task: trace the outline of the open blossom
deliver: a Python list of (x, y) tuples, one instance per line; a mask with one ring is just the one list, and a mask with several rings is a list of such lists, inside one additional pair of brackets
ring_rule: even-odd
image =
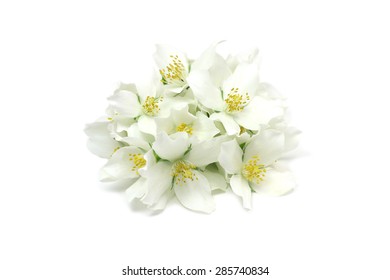
[[(190, 145), (188, 133), (178, 132), (169, 137), (164, 131), (157, 135), (156, 140), (153, 145), (153, 149), (161, 159), (148, 170), (144, 187), (145, 191), (145, 195), (141, 198), (142, 202), (156, 209), (164, 207), (167, 201), (174, 195), (186, 207), (192, 210), (209, 213), (215, 210), (215, 204), (211, 194), (212, 188), (207, 178), (203, 173), (202, 168), (217, 161), (220, 145), (224, 139), (224, 137), (215, 138), (199, 144)], [(208, 174), (209, 177), (213, 175)]]
[(213, 77), (214, 73), (220, 73), (206, 70), (197, 70), (193, 71), (188, 79), (189, 84), (195, 96), (203, 106), (212, 110), (211, 118), (220, 121), (229, 135), (237, 135), (240, 131), (240, 126), (246, 129), (257, 130), (261, 124), (267, 124), (272, 118), (284, 115), (283, 104), (278, 100), (274, 100), (266, 98), (260, 94), (260, 85), (258, 68), (257, 64), (244, 62), (235, 67), (233, 72), (228, 73), (230, 71), (227, 63), (221, 63), (217, 66), (225, 73), (225, 80), (217, 79)]
[(127, 187), (126, 194), (129, 201), (136, 199), (152, 210), (162, 210), (172, 198), (176, 198), (183, 206), (193, 211), (209, 213), (215, 210), (213, 194), (230, 190), (241, 198), (244, 208), (252, 208), (252, 194), (284, 195), (294, 189), (295, 182), (291, 172), (281, 169), (277, 161), (297, 147), (300, 131), (289, 125), (285, 115), (286, 107), (284, 98), (270, 85), (260, 80), (258, 49), (225, 58), (217, 52), (218, 43), (214, 43), (194, 60), (188, 58), (183, 52), (166, 45), (157, 45), (154, 60), (158, 71), (145, 83), (121, 84), (108, 99), (109, 103), (105, 116), (86, 126), (85, 131), (88, 137), (88, 147), (91, 152), (107, 160), (106, 164), (100, 170), (100, 180), (106, 182), (116, 181)]
[(101, 119), (93, 123), (89, 124), (88, 123), (85, 129), (85, 132), (89, 138), (87, 144), (88, 149), (93, 153), (98, 156), (104, 158), (110, 158), (115, 151), (116, 150), (123, 146), (123, 144), (115, 139), (117, 135), (112, 129), (110, 122), (105, 119), (101, 120)]
[(212, 139), (216, 135), (220, 132), (215, 125), (213, 120), (206, 116), (203, 112), (199, 111), (194, 115), (189, 112), (188, 107), (184, 107), (180, 109), (173, 109), (169, 117), (163, 118), (156, 118), (157, 129), (164, 131), (168, 134), (173, 134), (177, 132), (184, 132), (188, 134), (189, 138), (197, 140), (193, 141), (200, 141)]
[(229, 175), (231, 173), (230, 185), (234, 193), (242, 198), (244, 207), (250, 209), (251, 207), (251, 197), (252, 191), (272, 195), (282, 195), (291, 191), (294, 187), (295, 183), (290, 172), (280, 171), (277, 168), (276, 163), (281, 157), (285, 151), (285, 136), (282, 132), (272, 129), (266, 129), (253, 137), (243, 151), (235, 139), (226, 142), (221, 145), (221, 152), (219, 156), (219, 162)]
[(164, 45), (156, 45), (156, 52), (154, 55), (155, 62), (158, 68), (158, 70), (161, 76), (161, 82), (168, 87), (169, 91), (176, 93), (182, 92), (187, 86), (187, 82), (186, 80), (190, 69), (189, 62), (185, 54), (178, 50), (170, 46)]

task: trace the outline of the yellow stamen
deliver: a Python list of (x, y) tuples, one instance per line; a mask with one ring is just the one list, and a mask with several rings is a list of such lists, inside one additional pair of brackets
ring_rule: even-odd
[(129, 160), (132, 161), (134, 165), (133, 166), (131, 169), (131, 171), (135, 171), (137, 175), (139, 175), (138, 170), (146, 165), (146, 161), (143, 156), (142, 154), (129, 154)]
[(156, 98), (151, 96), (147, 96), (142, 106), (143, 110), (144, 113), (150, 116), (154, 116), (157, 115), (160, 110), (158, 103), (163, 100), (163, 97), (160, 97)]
[(178, 57), (178, 55), (170, 55), (171, 61), (166, 68), (162, 69), (159, 70), (160, 73), (162, 78), (161, 81), (164, 84), (173, 84), (179, 82), (184, 82), (184, 81), (186, 74), (185, 68), (183, 63)]
[(239, 93), (239, 89), (237, 88), (232, 88), (230, 92), (225, 100), (226, 106), (226, 111), (229, 113), (239, 112), (243, 110), (244, 108), (248, 103), (250, 98), (249, 97), (248, 93), (243, 94)]
[(189, 134), (190, 135), (192, 135), (193, 131), (193, 129), (191, 125), (185, 123), (181, 123), (178, 127), (177, 125), (176, 131), (179, 132), (185, 132)]
[(264, 180), (265, 174), (267, 170), (263, 164), (259, 164), (258, 161), (261, 159), (257, 156), (253, 156), (243, 167), (242, 171), (242, 175), (249, 181), (258, 184), (262, 181)]
[(194, 174), (193, 169), (197, 167), (196, 166), (192, 164), (182, 161), (178, 161), (173, 165), (172, 170), (172, 175), (174, 178), (175, 184), (178, 185), (182, 186), (187, 183), (187, 179), (192, 180), (190, 181), (198, 180), (197, 176)]

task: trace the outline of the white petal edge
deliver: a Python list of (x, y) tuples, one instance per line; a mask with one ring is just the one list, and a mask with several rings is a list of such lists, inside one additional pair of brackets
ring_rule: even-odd
[(155, 211), (159, 211), (164, 210), (169, 200), (174, 196), (174, 192), (170, 190), (167, 190), (154, 205), (149, 206), (149, 208)]
[(218, 157), (218, 161), (228, 174), (236, 174), (240, 172), (241, 171), (242, 163), (242, 157), (243, 153), (236, 140), (234, 139), (229, 141), (228, 141), (221, 144), (220, 153)]
[(252, 192), (248, 182), (244, 177), (239, 174), (235, 175), (233, 175), (230, 180), (230, 185), (231, 187), (233, 192), (237, 195), (242, 198), (243, 206), (243, 207), (247, 209), (251, 209), (252, 207), (252, 201), (251, 203), (252, 196), (251, 192)]
[(220, 155), (220, 151), (221, 143), (227, 140), (225, 136), (220, 136), (212, 139), (196, 143), (193, 144), (190, 152), (186, 155), (185, 159), (198, 167), (206, 166), (207, 165), (218, 161), (218, 156)]
[(102, 168), (102, 174), (106, 174), (106, 177), (111, 177), (112, 179), (116, 179), (135, 178), (139, 177), (138, 170), (131, 170), (134, 166), (134, 162), (130, 160), (130, 154), (141, 154), (143, 157), (143, 152), (136, 147), (126, 146), (128, 147), (123, 147), (116, 151), (108, 161)]
[(240, 132), (240, 128), (239, 126), (232, 116), (223, 112), (219, 112), (221, 113), (213, 113), (210, 117), (210, 119), (218, 121), (220, 121), (224, 127), (228, 135), (236, 135)]
[(237, 67), (231, 76), (223, 82), (223, 87), (224, 99), (226, 99), (232, 88), (239, 88), (239, 93), (243, 94), (248, 93), (251, 99), (256, 93), (259, 81), (259, 74), (257, 66), (254, 64), (244, 63), (240, 63)]
[(254, 156), (259, 156), (260, 160), (259, 163), (267, 166), (273, 164), (283, 155), (285, 147), (285, 139), (284, 134), (280, 131), (273, 129), (266, 129), (261, 131), (258, 135), (252, 137), (252, 138), (245, 150), (244, 157), (244, 164)]
[(152, 146), (153, 150), (158, 154), (160, 158), (168, 160), (172, 162), (182, 157), (187, 150), (189, 146), (188, 136), (187, 133), (175, 133), (175, 139), (173, 139), (166, 134), (168, 133), (163, 132), (159, 132), (156, 137), (156, 139)]
[(215, 204), (212, 196), (210, 187), (209, 183), (205, 177), (201, 173), (197, 171), (193, 171), (197, 179), (191, 180), (187, 180), (187, 183), (183, 185), (176, 185), (175, 183), (174, 190), (177, 198), (183, 206), (191, 210), (196, 211), (207, 213), (212, 213), (215, 209)]
[(223, 108), (223, 102), (220, 89), (215, 85), (213, 83), (211, 79), (210, 75), (207, 71), (195, 70), (196, 71), (191, 71), (187, 79), (187, 81), (195, 96), (203, 106), (220, 112)]
[(292, 173), (288, 171), (280, 171), (273, 169), (269, 169), (266, 174), (263, 181), (258, 185), (252, 183), (252, 186), (257, 193), (272, 196), (281, 196), (289, 193), (293, 191), (296, 186), (296, 182), (294, 177)]
[(172, 180), (172, 173), (171, 175), (172, 164), (168, 162), (164, 161), (160, 161), (148, 170), (146, 177), (147, 181), (147, 192), (143, 198), (141, 202), (150, 206), (155, 205), (161, 198), (163, 194), (171, 188)]
[(156, 124), (153, 117), (143, 115), (139, 117), (138, 122), (139, 129), (141, 132), (155, 136), (156, 134)]
[(220, 190), (225, 191), (227, 188), (227, 183), (224, 177), (224, 176), (217, 172), (219, 170), (213, 171), (206, 169), (203, 173), (203, 174), (209, 182), (211, 190), (213, 191), (216, 190)]
[(193, 127), (193, 136), (197, 137), (200, 141), (212, 139), (214, 136), (220, 132), (215, 125), (213, 120), (212, 120), (205, 115), (201, 112), (197, 112), (196, 119), (193, 124), (192, 129)]
[(138, 97), (136, 93), (128, 91), (124, 91), (122, 90), (115, 92), (112, 96), (108, 98), (111, 109), (120, 115), (122, 115), (127, 116), (133, 118), (139, 116), (141, 113), (141, 106), (138, 100)]
[(282, 116), (284, 113), (284, 109), (281, 105), (279, 101), (272, 100), (263, 98), (258, 96), (255, 96), (246, 107), (245, 107), (243, 111), (238, 113), (234, 115), (235, 120), (242, 126), (248, 129), (257, 130), (260, 124), (267, 124), (273, 118)]
[(105, 158), (110, 158), (113, 153), (115, 149), (120, 148), (122, 145), (118, 142), (111, 136), (108, 128), (109, 122), (99, 122), (101, 121), (92, 123), (86, 125), (84, 131), (89, 138), (87, 144), (87, 148), (94, 154), (100, 157)]
[(128, 201), (132, 201), (132, 200), (137, 198), (139, 199), (143, 197), (146, 194), (147, 190), (147, 180), (144, 178), (141, 177), (131, 185), (125, 192)]

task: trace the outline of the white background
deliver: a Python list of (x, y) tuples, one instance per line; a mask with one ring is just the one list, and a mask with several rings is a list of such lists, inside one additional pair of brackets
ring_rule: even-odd
[[(2, 1), (0, 5), (0, 51), (1, 134), (0, 157), (1, 163), (0, 216), (0, 279), (132, 279), (121, 275), (122, 268), (144, 266), (153, 268), (177, 266), (212, 269), (217, 266), (269, 266), (271, 275), (259, 277), (246, 276), (241, 279), (389, 279), (389, 194), (389, 120), (390, 70), (389, 9), (384, 1), (164, 1)], [(175, 45), (194, 57), (215, 40), (228, 40), (222, 48), (236, 52), (257, 45), (262, 53), (262, 79), (274, 84), (288, 99), (292, 114), (292, 123), (303, 131), (300, 156), (291, 164), (300, 186), (292, 195), (274, 199), (255, 197), (253, 211), (243, 211), (239, 200), (231, 194), (217, 196), (217, 211), (210, 215), (195, 214), (176, 204), (171, 205), (160, 215), (151, 215), (126, 202), (122, 189), (101, 184), (97, 179), (98, 168), (105, 163), (87, 151), (83, 127), (104, 113), (107, 98), (120, 81), (131, 82), (149, 69), (155, 42)], [(187, 277), (193, 279), (213, 279), (207, 277)]]

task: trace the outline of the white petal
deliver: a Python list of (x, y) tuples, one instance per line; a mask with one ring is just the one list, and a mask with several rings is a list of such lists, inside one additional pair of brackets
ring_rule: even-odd
[(289, 126), (288, 125), (284, 118), (280, 117), (279, 118), (275, 118), (271, 120), (269, 124), (271, 128), (273, 128), (279, 130), (284, 133), (285, 137), (285, 151), (288, 152), (294, 150), (298, 145), (299, 141), (299, 137), (301, 133), (301, 131), (293, 127)]
[(138, 122), (139, 129), (141, 132), (149, 134), (155, 136), (156, 134), (156, 124), (153, 117), (147, 116), (148, 115), (143, 115), (139, 117)]
[(172, 110), (172, 117), (175, 124), (175, 125), (179, 125), (182, 123), (189, 124), (193, 123), (196, 119), (196, 117), (189, 113), (188, 110), (188, 106), (187, 106), (180, 109), (178, 109)]
[(203, 174), (209, 182), (212, 191), (213, 190), (221, 190), (225, 191), (227, 187), (227, 183), (223, 175), (220, 174), (216, 168), (216, 170), (212, 170), (206, 169), (203, 173)]
[[(191, 104), (195, 104), (195, 101), (192, 95), (190, 96), (183, 96), (185, 97), (179, 96), (170, 97), (168, 96), (164, 96), (164, 100), (159, 103), (160, 109), (159, 113), (158, 114), (159, 117), (167, 117), (171, 115), (171, 111), (174, 109), (176, 110), (180, 110), (184, 108), (189, 106)], [(166, 94), (170, 94), (172, 93), (168, 93)]]
[(213, 113), (210, 117), (210, 119), (220, 121), (223, 125), (228, 135), (236, 135), (240, 132), (240, 128), (236, 121), (234, 119), (232, 115), (227, 114), (223, 112), (219, 112), (221, 113)]
[(228, 174), (236, 174), (240, 172), (241, 171), (242, 163), (242, 157), (243, 153), (241, 149), (235, 139), (233, 139), (233, 140), (225, 142), (221, 144), (220, 155), (219, 153), (218, 161)]
[(223, 108), (223, 102), (220, 89), (212, 82), (210, 75), (207, 71), (195, 70), (197, 71), (191, 71), (187, 80), (187, 81), (195, 96), (203, 106), (220, 112)]
[(288, 152), (293, 150), (296, 149), (299, 143), (299, 136), (301, 133), (301, 131), (293, 127), (287, 127), (284, 132), (285, 132), (285, 151)]
[(281, 100), (285, 98), (278, 92), (276, 88), (275, 88), (271, 85), (267, 83), (260, 83), (259, 85), (257, 94), (265, 98), (270, 99), (277, 99)]
[(163, 86), (167, 88), (172, 92), (179, 93), (185, 89), (186, 85), (186, 78), (188, 74), (189, 68), (188, 61), (185, 55), (181, 52), (174, 48), (170, 46), (164, 45), (156, 45), (156, 51), (154, 55), (155, 62), (160, 71), (167, 73), (168, 72), (167, 67), (172, 64), (173, 60), (172, 56), (177, 56), (181, 62), (184, 68), (181, 74), (180, 79), (173, 79), (167, 80), (168, 85)]
[(214, 162), (217, 162), (220, 151), (221, 144), (226, 141), (226, 137), (222, 136), (223, 137), (218, 137), (207, 140), (200, 142), (194, 143), (191, 148), (190, 152), (184, 157), (190, 162), (198, 167), (202, 167)]
[(111, 108), (108, 110), (112, 110), (119, 114), (127, 117), (134, 118), (140, 115), (141, 113), (141, 106), (139, 102), (137, 94), (133, 92), (121, 90), (116, 92), (112, 96), (108, 98), (110, 105)]
[(127, 128), (127, 137), (123, 137), (122, 141), (126, 142), (130, 145), (138, 147), (146, 151), (147, 151), (152, 147), (148, 144), (155, 140), (154, 139), (153, 137), (147, 134), (142, 133), (139, 129), (139, 125), (140, 124), (136, 123)]
[(166, 191), (155, 204), (149, 206), (149, 208), (153, 210), (158, 211), (165, 209), (166, 206), (169, 200), (174, 196), (174, 192), (169, 189), (169, 190)]
[(204, 51), (191, 65), (191, 70), (206, 70), (210, 69), (213, 65), (216, 54), (217, 55), (216, 51), (216, 47), (218, 44), (219, 43), (214, 43)]
[(229, 66), (233, 71), (237, 66), (238, 65), (243, 62), (250, 63), (255, 63), (257, 66), (259, 63), (259, 55), (258, 57), (259, 50), (256, 48), (251, 49), (251, 50), (240, 53), (234, 56), (230, 55), (226, 60)]
[(182, 157), (188, 149), (189, 145), (188, 137), (187, 133), (181, 132), (176, 134), (176, 139), (173, 139), (164, 132), (159, 132), (156, 137), (156, 139), (152, 146), (153, 150), (158, 154), (160, 158), (165, 159), (170, 161), (174, 161)]
[(257, 90), (258, 85), (259, 81), (259, 73), (256, 65), (254, 64), (243, 63), (238, 65), (234, 72), (223, 84), (223, 88), (224, 100), (230, 92), (232, 88), (239, 88), (239, 93), (243, 94), (248, 93), (250, 97), (254, 96)]
[(136, 198), (140, 199), (141, 198), (146, 194), (147, 190), (147, 180), (144, 178), (141, 177), (131, 185), (126, 191), (126, 196), (129, 202)]
[(209, 184), (207, 180), (201, 173), (197, 171), (193, 171), (197, 179), (191, 180), (187, 180), (186, 184), (182, 185), (176, 185), (175, 183), (174, 190), (177, 198), (182, 204), (184, 206), (189, 209), (202, 212), (209, 213), (213, 212), (215, 209), (215, 204), (212, 196), (211, 191)]
[(152, 71), (151, 75), (150, 75), (145, 79), (141, 81), (136, 84), (137, 91), (139, 96), (142, 101), (146, 101), (147, 96), (155, 97), (160, 95), (158, 95), (160, 88), (161, 90), (161, 85), (160, 81), (161, 77), (158, 71)]
[(260, 127), (261, 121), (256, 116), (258, 112), (256, 108), (254, 106), (250, 108), (248, 104), (248, 106), (244, 108), (244, 110), (233, 115), (234, 120), (241, 126), (246, 129), (253, 130), (259, 130), (259, 125)]
[(163, 194), (171, 188), (172, 184), (172, 173), (171, 175), (172, 164), (168, 162), (164, 161), (160, 161), (148, 170), (147, 174), (147, 178), (148, 190), (144, 197), (143, 196), (142, 202), (148, 205), (155, 205), (160, 199)]
[(123, 145), (118, 142), (110, 135), (110, 131), (108, 129), (109, 122), (96, 122), (89, 124), (87, 124), (84, 131), (89, 138), (87, 144), (88, 149), (94, 154), (100, 157), (105, 158), (109, 158), (117, 148), (119, 148)]
[(259, 156), (261, 164), (268, 165), (272, 164), (281, 157), (284, 151), (284, 145), (285, 141), (284, 134), (278, 130), (272, 129), (266, 129), (261, 131), (258, 135), (252, 137), (252, 138), (245, 150), (244, 157), (244, 163), (254, 156)]
[(196, 116), (197, 117), (193, 124), (192, 129), (193, 127), (193, 136), (195, 136), (201, 141), (210, 139), (214, 136), (220, 132), (215, 125), (213, 120), (212, 120), (205, 115), (201, 112), (198, 112)]
[(127, 130), (130, 126), (136, 122), (134, 118), (128, 116), (122, 115), (118, 115), (114, 113), (111, 114), (109, 113), (106, 114), (111, 117), (107, 118), (110, 120), (110, 126), (111, 126), (110, 130), (115, 133), (113, 136), (118, 138), (116, 139), (119, 140), (120, 135), (122, 132)]
[(223, 81), (227, 79), (228, 77), (232, 75), (232, 73), (229, 68), (229, 67), (224, 59), (219, 55), (217, 55), (214, 60), (213, 66), (209, 69), (210, 77), (214, 84), (219, 86), (220, 88), (222, 85)]
[(292, 173), (287, 171), (282, 172), (274, 169), (269, 169), (266, 174), (263, 181), (258, 185), (252, 183), (252, 187), (254, 188), (257, 193), (274, 196), (280, 196), (292, 192), (296, 185), (295, 179)]
[(212, 80), (214, 85), (219, 87), (225, 79), (231, 75), (231, 72), (226, 62), (220, 55), (216, 53), (216, 48), (219, 43), (214, 43), (204, 52), (202, 53), (200, 57), (193, 62), (191, 66), (191, 71), (204, 70), (208, 71)]
[(237, 122), (242, 126), (248, 129), (254, 130), (258, 130), (260, 124), (267, 124), (273, 118), (281, 116), (284, 114), (284, 109), (281, 105), (279, 101), (275, 100), (265, 99), (256, 95), (245, 108), (242, 112), (237, 113), (234, 117)]
[(159, 117), (155, 118), (157, 133), (161, 131), (163, 131), (167, 133), (168, 135), (172, 134), (176, 132), (176, 127), (172, 117), (172, 115), (170, 115), (166, 117)]
[(181, 61), (187, 72), (188, 72), (188, 61), (186, 55), (182, 52), (172, 46), (164, 45), (158, 44), (160, 45), (156, 45), (156, 51), (153, 57), (155, 61), (157, 66), (159, 69), (163, 69), (167, 67), (171, 62), (172, 60), (171, 55), (177, 55), (178, 57)]
[(134, 163), (130, 158), (130, 155), (136, 154), (134, 155), (141, 154), (143, 157), (143, 153), (139, 148), (127, 146), (117, 150), (103, 167), (102, 169), (104, 174), (108, 177), (109, 176), (114, 179), (134, 178), (139, 177), (138, 171)]
[(156, 159), (155, 157), (152, 149), (149, 150), (149, 151), (144, 154), (144, 158), (146, 161), (146, 165), (138, 170), (138, 171), (140, 175), (141, 176), (146, 178), (148, 175), (149, 170), (156, 164)]
[(250, 139), (251, 137), (248, 132), (244, 131), (246, 132), (241, 133), (240, 135), (236, 136), (237, 143), (240, 145), (242, 144), (246, 144)]
[(251, 189), (249, 185), (247, 180), (240, 175), (233, 175), (230, 180), (230, 185), (234, 193), (242, 198), (243, 202), (243, 207), (247, 209), (251, 209), (252, 208), (251, 197)]

